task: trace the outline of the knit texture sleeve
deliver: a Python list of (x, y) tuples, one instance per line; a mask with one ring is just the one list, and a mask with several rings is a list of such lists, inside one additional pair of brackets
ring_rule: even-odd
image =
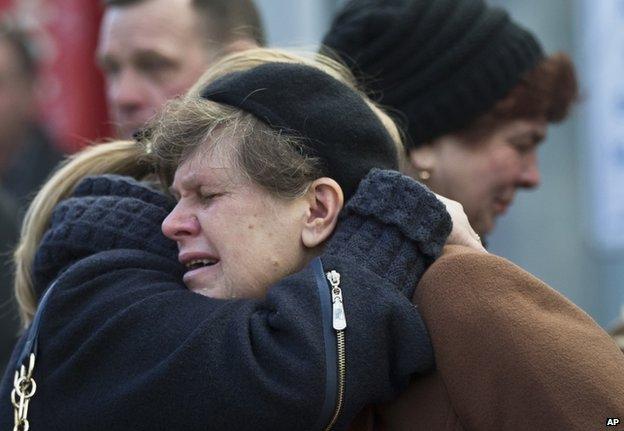
[(60, 202), (53, 211), (50, 226), (43, 237), (35, 256), (33, 268), (36, 292), (39, 297), (50, 283), (66, 268), (79, 260), (102, 251), (124, 249), (136, 249), (156, 254), (168, 260), (168, 267), (177, 271), (181, 270), (177, 257), (177, 248), (175, 242), (165, 237), (160, 230), (160, 224), (175, 204), (170, 198), (145, 184), (128, 177), (113, 175), (86, 177), (78, 184), (71, 197)]
[(351, 256), (363, 264), (369, 270), (392, 283), (407, 296), (411, 296), (418, 281), (428, 266), (439, 256), (452, 227), (451, 219), (444, 206), (426, 187), (410, 178), (394, 171), (373, 169), (360, 184), (356, 193), (347, 203), (344, 209), (335, 234), (329, 242), (326, 251), (330, 255)]

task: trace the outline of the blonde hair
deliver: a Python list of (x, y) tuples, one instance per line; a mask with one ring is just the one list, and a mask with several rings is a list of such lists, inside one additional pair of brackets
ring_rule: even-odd
[(37, 298), (35, 293), (33, 281), (33, 263), (36, 252), (42, 238), (48, 228), (54, 207), (61, 201), (71, 195), (77, 184), (86, 176), (110, 173), (131, 176), (141, 180), (151, 172), (151, 166), (147, 163), (143, 163), (144, 155), (142, 148), (132, 141), (116, 141), (91, 146), (67, 158), (58, 169), (42, 187), (32, 201), (26, 213), (22, 226), (20, 240), (14, 253), (15, 271), (14, 291), (18, 304), (22, 324), (26, 327), (32, 319), (37, 307)]
[[(247, 70), (268, 63), (280, 63), (301, 64), (321, 70), (354, 90), (376, 115), (391, 137), (397, 148), (397, 154), (404, 154), (401, 135), (393, 120), (357, 88), (356, 81), (349, 69), (334, 60), (319, 54), (309, 57), (277, 49), (257, 48), (229, 55), (213, 65), (181, 99), (170, 101), (162, 111), (160, 116), (150, 126), (151, 137), (146, 141), (164, 183), (170, 184), (177, 167), (199, 148), (209, 142), (210, 147), (203, 147), (209, 151), (217, 149), (230, 151), (230, 159), (242, 173), (259, 185), (280, 197), (293, 198), (302, 195), (311, 181), (324, 175), (321, 161), (304, 153), (302, 140), (276, 131), (250, 114), (201, 98), (201, 91), (209, 83), (227, 74)], [(238, 142), (232, 146), (232, 140), (223, 145), (225, 136), (236, 136)]]

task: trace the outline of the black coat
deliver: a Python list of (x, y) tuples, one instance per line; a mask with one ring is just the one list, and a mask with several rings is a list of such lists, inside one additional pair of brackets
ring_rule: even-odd
[[(177, 263), (175, 246), (160, 234), (159, 224), (168, 209), (154, 193), (134, 182), (118, 177), (91, 178), (77, 190), (77, 196), (59, 204), (35, 262), (39, 284), (58, 279), (42, 317), (37, 365), (34, 374), (39, 388), (31, 403), (29, 416), (32, 429), (61, 430), (170, 430), (174, 429), (297, 430), (324, 428), (333, 412), (336, 389), (335, 335), (332, 329), (329, 287), (323, 271), (335, 270), (340, 273), (347, 321), (346, 338), (347, 366), (346, 401), (338, 428), (343, 428), (364, 404), (390, 398), (407, 384), (410, 374), (428, 372), (434, 365), (428, 334), (417, 311), (395, 283), (420, 277), (425, 266), (438, 254), (451, 226), (446, 212), (430, 193), (399, 175), (380, 171), (358, 193), (361, 198), (388, 186), (395, 192), (411, 187), (416, 206), (397, 218), (395, 210), (403, 198), (365, 204), (372, 199), (353, 199), (325, 253), (306, 268), (273, 286), (264, 300), (216, 300), (189, 292), (180, 281), (183, 268)], [(10, 429), (13, 423), (9, 400), (12, 373), (5, 374), (1, 388), (0, 429)]]
[(4, 370), (4, 366), (8, 360), (16, 340), (19, 327), (19, 320), (16, 303), (13, 293), (13, 275), (14, 269), (11, 261), (14, 248), (16, 244), (23, 215), (33, 195), (39, 188), (62, 157), (61, 152), (56, 149), (45, 131), (36, 124), (32, 124), (23, 140), (19, 144), (17, 152), (13, 156), (4, 170), (0, 171), (0, 371)]
[(17, 338), (17, 334), (19, 329), (19, 319), (13, 293), (13, 275), (14, 271), (12, 263), (12, 252), (18, 236), (19, 227), (18, 222), (18, 214), (19, 210), (16, 202), (0, 185), (0, 371), (3, 371), (12, 351)]

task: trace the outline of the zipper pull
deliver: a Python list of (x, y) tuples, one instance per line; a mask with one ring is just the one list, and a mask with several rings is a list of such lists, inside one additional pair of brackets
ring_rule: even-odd
[(333, 328), (336, 330), (344, 330), (346, 327), (346, 317), (344, 311), (342, 292), (339, 286), (340, 282), (340, 275), (337, 271), (333, 270), (326, 273), (326, 277), (331, 285), (331, 290), (333, 314)]

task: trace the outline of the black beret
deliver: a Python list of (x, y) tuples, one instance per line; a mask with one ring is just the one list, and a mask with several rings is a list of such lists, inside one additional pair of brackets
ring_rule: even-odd
[(361, 179), (373, 168), (398, 169), (397, 149), (391, 137), (377, 116), (358, 93), (321, 70), (305, 65), (275, 62), (266, 64), (244, 71), (228, 74), (207, 85), (201, 92), (202, 97), (208, 100), (238, 108), (253, 115), (276, 130), (302, 139), (306, 154), (319, 158), (324, 165), (326, 174), (338, 182), (347, 198), (354, 193)]

